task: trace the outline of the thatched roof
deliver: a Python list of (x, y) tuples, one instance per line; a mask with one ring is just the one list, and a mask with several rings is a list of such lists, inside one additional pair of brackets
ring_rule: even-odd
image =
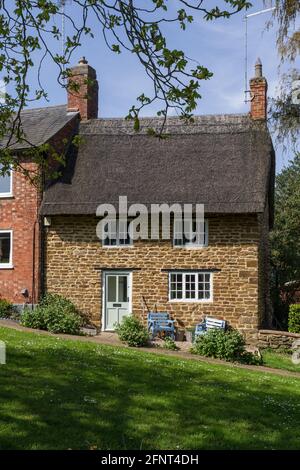
[(74, 148), (70, 150), (67, 166), (61, 179), (48, 187), (45, 193), (42, 209), (44, 215), (67, 214), (95, 214), (97, 206), (102, 203), (117, 203), (119, 195), (128, 197), (128, 203), (140, 203), (148, 205), (152, 203), (204, 203), (206, 213), (263, 213), (269, 195), (272, 191), (274, 175), (274, 155), (272, 143), (265, 123), (255, 123), (246, 115), (223, 115), (221, 116), (197, 116), (193, 124), (186, 124), (177, 118), (169, 118), (165, 131), (169, 134), (167, 138), (161, 139), (147, 135), (147, 129), (151, 127), (158, 128), (162, 121), (157, 118), (142, 119), (141, 130), (137, 133), (132, 130), (132, 123), (121, 119), (96, 119), (81, 123), (79, 132), (83, 139), (79, 149)]

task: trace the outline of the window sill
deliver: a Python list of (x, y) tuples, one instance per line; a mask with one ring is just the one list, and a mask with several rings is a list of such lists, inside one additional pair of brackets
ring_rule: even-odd
[(199, 249), (203, 249), (208, 247), (208, 245), (203, 245), (187, 246), (173, 245), (173, 248), (178, 249), (192, 250)]
[(0, 263), (0, 270), (3, 270), (1, 269), (5, 270), (14, 269), (14, 265), (9, 264), (5, 265), (1, 265)]
[(196, 304), (203, 303), (213, 303), (213, 299), (198, 300), (196, 299), (174, 299), (170, 300), (169, 298), (168, 303), (198, 303)]
[(102, 248), (105, 249), (121, 249), (132, 248), (135, 246), (132, 244), (130, 245), (118, 245), (110, 246), (102, 245)]
[(11, 193), (0, 193), (0, 199), (13, 199), (14, 197), (15, 196)]

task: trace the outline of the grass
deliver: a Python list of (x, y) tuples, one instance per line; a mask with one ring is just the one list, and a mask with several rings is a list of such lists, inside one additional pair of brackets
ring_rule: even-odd
[(92, 343), (66, 340), (30, 333), (19, 332), (11, 329), (0, 328), (0, 339), (7, 343), (7, 365), (0, 365), (0, 449), (157, 449), (300, 449), (300, 379), (247, 370), (225, 365), (218, 365), (151, 354), (130, 349), (98, 345)]
[(299, 372), (300, 374), (300, 364), (297, 365), (292, 362), (292, 358), (291, 354), (286, 353), (282, 352), (278, 352), (273, 350), (264, 350), (262, 354), (264, 363), (265, 366), (273, 368), (284, 369), (293, 372)]

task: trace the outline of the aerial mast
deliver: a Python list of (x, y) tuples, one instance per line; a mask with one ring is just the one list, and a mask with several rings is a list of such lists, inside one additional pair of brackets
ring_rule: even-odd
[(244, 102), (246, 103), (249, 102), (248, 95), (249, 92), (250, 94), (250, 90), (248, 88), (248, 19), (268, 12), (274, 11), (277, 7), (271, 7), (266, 9), (264, 9), (247, 15), (246, 14), (244, 18), (245, 24), (245, 86), (244, 90), (245, 98)]

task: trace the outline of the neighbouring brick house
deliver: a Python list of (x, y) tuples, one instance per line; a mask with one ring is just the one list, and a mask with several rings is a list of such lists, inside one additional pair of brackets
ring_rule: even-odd
[[(41, 249), (42, 243), (40, 217), (39, 213), (42, 196), (42, 191), (35, 186), (20, 172), (13, 171), (0, 178), (0, 298), (4, 298), (19, 306), (29, 303), (35, 304), (38, 300), (41, 288), (41, 262), (42, 256)], [(40, 170), (29, 156), (25, 156), (31, 145), (40, 146), (48, 142), (53, 148), (58, 149), (61, 145), (63, 138), (70, 137), (75, 130), (78, 122), (78, 113), (67, 113), (67, 106), (56, 106), (22, 111), (22, 124), (28, 143), (24, 142), (14, 146), (14, 152), (20, 154), (23, 169), (34, 173)]]
[[(249, 115), (196, 116), (193, 124), (186, 124), (177, 118), (168, 118), (166, 125), (167, 139), (159, 139), (147, 134), (147, 129), (161, 127), (160, 118), (142, 118), (140, 132), (133, 132), (132, 123), (121, 119), (98, 119), (98, 86), (95, 72), (84, 59), (73, 70), (73, 77), (81, 86), (81, 93), (69, 93), (67, 107), (64, 112), (73, 119), (70, 129), (76, 129), (78, 112), (81, 118), (78, 130), (81, 142), (79, 147), (71, 145), (68, 153), (67, 164), (60, 179), (48, 185), (44, 192), (40, 216), (41, 243), (39, 260), (42, 284), (45, 291), (58, 293), (70, 299), (98, 326), (105, 330), (111, 330), (115, 322), (131, 312), (146, 320), (147, 307), (170, 312), (180, 328), (192, 326), (206, 314), (223, 318), (249, 336), (256, 334), (259, 327), (270, 323), (271, 308), (268, 285), (269, 267), (268, 234), (273, 218), (274, 154), (272, 143), (266, 124), (266, 101), (267, 85), (260, 62), (256, 66), (256, 77), (251, 80), (251, 111)], [(99, 204), (118, 204), (118, 196), (127, 196), (129, 204), (145, 204), (180, 203), (205, 204), (205, 240), (201, 246), (197, 243), (177, 243), (176, 230), (170, 240), (130, 240), (120, 241), (120, 237), (101, 243), (96, 234), (97, 219), (96, 211)], [(0, 281), (6, 277), (5, 271), (0, 271)], [(0, 293), (5, 296), (5, 289), (0, 285)]]

